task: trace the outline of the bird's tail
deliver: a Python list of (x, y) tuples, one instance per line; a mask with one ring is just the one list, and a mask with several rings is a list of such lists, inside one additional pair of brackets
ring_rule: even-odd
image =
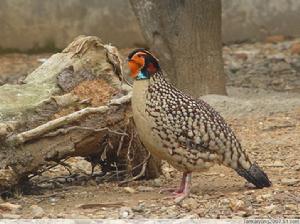
[(237, 169), (235, 169), (238, 174), (243, 177), (248, 181), (253, 184), (258, 188), (270, 187), (271, 185), (272, 184), (267, 175), (256, 163), (253, 163), (248, 170), (239, 165)]

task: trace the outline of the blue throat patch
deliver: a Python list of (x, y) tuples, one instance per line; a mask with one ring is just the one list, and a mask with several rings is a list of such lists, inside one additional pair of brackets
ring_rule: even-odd
[(138, 74), (137, 78), (135, 79), (138, 80), (143, 80), (151, 78), (150, 77), (148, 73), (147, 72), (143, 72), (141, 70)]

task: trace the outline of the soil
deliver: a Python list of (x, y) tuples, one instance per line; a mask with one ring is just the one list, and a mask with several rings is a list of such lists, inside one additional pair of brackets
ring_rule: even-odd
[[(299, 55), (290, 53), (290, 48), (298, 39), (273, 44), (267, 43), (262, 43), (231, 45), (224, 47), (225, 70), (229, 78), (227, 87), (228, 96), (209, 95), (202, 97), (218, 110), (232, 127), (252, 160), (257, 162), (268, 175), (273, 184), (271, 188), (255, 189), (232, 170), (218, 165), (206, 172), (193, 174), (192, 181), (193, 185), (191, 197), (176, 205), (168, 193), (159, 193), (161, 189), (178, 186), (182, 175), (164, 162), (162, 175), (158, 179), (134, 181), (120, 187), (118, 180), (109, 180), (109, 176), (90, 177), (91, 165), (82, 158), (71, 158), (66, 161), (72, 174), (63, 166), (59, 165), (40, 176), (33, 177), (29, 186), (21, 193), (15, 192), (13, 196), (0, 202), (0, 215), (4, 218), (240, 218), (244, 217), (263, 218), (277, 217), (300, 218), (300, 96), (299, 87), (300, 77), (298, 67), (294, 65), (300, 62)], [(30, 56), (14, 54), (14, 55), (0, 55), (0, 77), (5, 77), (9, 74), (15, 77), (22, 77), (40, 64), (36, 59), (46, 57), (41, 55)], [(280, 85), (272, 84), (277, 79), (282, 81)], [(4, 82), (14, 82), (6, 77)], [(281, 60), (271, 60), (272, 56)], [(278, 72), (273, 72), (275, 66)]]

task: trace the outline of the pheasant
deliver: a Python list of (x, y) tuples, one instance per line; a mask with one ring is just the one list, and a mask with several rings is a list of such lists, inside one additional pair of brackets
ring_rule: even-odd
[(174, 192), (177, 202), (181, 201), (189, 195), (191, 187), (191, 174), (195, 171), (204, 171), (216, 164), (221, 164), (233, 169), (241, 176), (259, 188), (267, 187), (271, 186), (271, 182), (266, 174), (256, 163), (252, 163), (232, 130), (218, 112), (201, 99), (195, 99), (179, 90), (168, 82), (165, 78), (157, 58), (151, 53), (144, 49), (136, 49), (129, 54), (128, 59), (128, 64), (131, 78), (134, 80), (132, 102), (133, 116), (139, 137), (150, 153), (159, 158), (165, 160), (178, 170), (183, 172), (183, 176), (179, 189)]

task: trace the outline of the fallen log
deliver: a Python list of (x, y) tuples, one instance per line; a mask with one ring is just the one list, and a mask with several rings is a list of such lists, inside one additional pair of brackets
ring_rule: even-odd
[(103, 44), (99, 38), (90, 36), (79, 36), (65, 49), (60, 53), (53, 55), (43, 64), (33, 72), (29, 74), (21, 85), (6, 85), (0, 86), (0, 191), (5, 190), (28, 180), (28, 176), (41, 173), (54, 163), (58, 163), (63, 159), (74, 156), (88, 157), (93, 162), (105, 159), (107, 163), (114, 164), (119, 171), (123, 171), (123, 183), (134, 177), (156, 178), (160, 173), (160, 162), (153, 158), (149, 154), (141, 144), (138, 138), (133, 124), (130, 104), (131, 94), (131, 87), (123, 82), (122, 58), (115, 47)]

